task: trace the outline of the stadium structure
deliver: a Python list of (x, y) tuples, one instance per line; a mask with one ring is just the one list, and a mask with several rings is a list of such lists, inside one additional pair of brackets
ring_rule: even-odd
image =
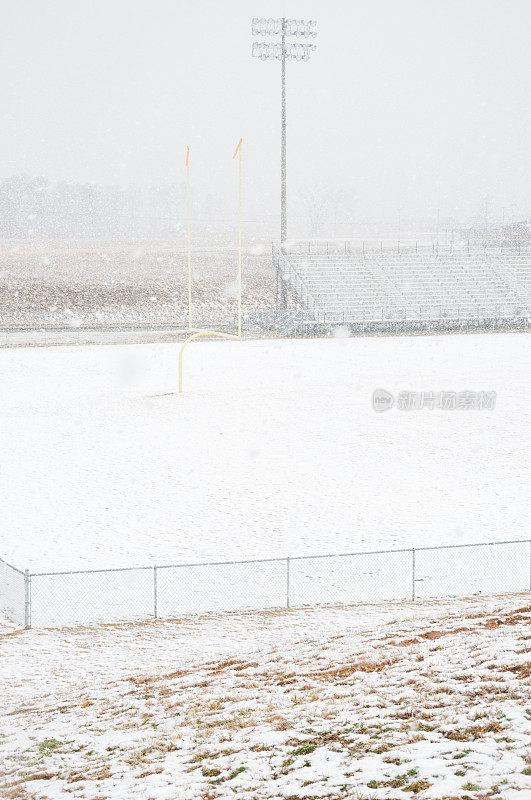
[(511, 248), (457, 247), (400, 247), (392, 249), (354, 249), (350, 242), (301, 242), (273, 246), (273, 261), (277, 284), (277, 311), (269, 318), (255, 321), (284, 333), (325, 333), (337, 326), (347, 326), (351, 333), (396, 333), (486, 329), (520, 329), (529, 327), (531, 312), (531, 247), (519, 245)]

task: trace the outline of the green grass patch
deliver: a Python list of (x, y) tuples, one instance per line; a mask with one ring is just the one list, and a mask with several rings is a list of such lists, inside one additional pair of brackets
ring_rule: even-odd
[(315, 744), (309, 744), (301, 747), (295, 750), (292, 755), (295, 756), (301, 755), (305, 755), (311, 753), (316, 749), (317, 745)]
[(245, 766), (241, 766), (231, 772), (228, 778), (228, 780), (232, 780), (233, 779), (243, 772), (247, 770)]
[(38, 747), (39, 751), (45, 753), (49, 753), (64, 743), (54, 738), (50, 739), (44, 739), (42, 742), (38, 743)]
[(202, 767), (202, 775), (205, 777), (215, 777), (221, 774), (221, 770), (217, 768), (208, 768), (204, 767), (203, 769)]

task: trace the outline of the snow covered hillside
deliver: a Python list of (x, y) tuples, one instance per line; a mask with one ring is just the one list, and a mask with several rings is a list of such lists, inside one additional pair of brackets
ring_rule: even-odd
[(4, 690), (0, 720), (0, 782), (3, 797), (24, 800), (135, 800), (182, 800), (310, 798), (386, 798), (523, 800), (531, 794), (530, 604), (526, 595), (428, 603), (318, 609), (314, 611), (246, 614), (103, 627), (0, 635), (0, 677)]

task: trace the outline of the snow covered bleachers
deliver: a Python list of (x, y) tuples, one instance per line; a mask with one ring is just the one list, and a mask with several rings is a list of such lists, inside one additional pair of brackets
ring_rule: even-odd
[(515, 320), (524, 325), (531, 315), (531, 252), (526, 248), (525, 252), (497, 252), (480, 249), (474, 252), (458, 251), (441, 253), (408, 251), (400, 252), (380, 251), (320, 253), (305, 252), (299, 247), (298, 252), (276, 253), (277, 267), (281, 281), (289, 288), (296, 302), (313, 314), (315, 321), (322, 324), (349, 324), (358, 327), (374, 323), (397, 322), (443, 323), (453, 321), (461, 324)]

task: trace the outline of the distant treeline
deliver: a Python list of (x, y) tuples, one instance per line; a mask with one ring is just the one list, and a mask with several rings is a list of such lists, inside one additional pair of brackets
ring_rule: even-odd
[[(175, 236), (185, 229), (185, 189), (183, 185), (172, 184), (143, 188), (136, 186), (125, 187), (106, 185), (59, 182), (54, 184), (42, 177), (15, 176), (0, 183), (0, 237), (34, 237), (53, 238), (75, 237), (86, 238), (121, 238), (134, 239), (147, 237), (162, 238)], [(213, 205), (212, 198), (201, 198), (202, 213), (208, 217), (208, 211)]]
[(488, 226), (484, 225), (473, 226), (466, 228), (462, 228), (459, 232), (461, 239), (467, 241), (472, 245), (479, 245), (487, 247), (498, 246), (509, 246), (528, 245), (531, 240), (531, 220), (522, 220), (509, 224)]

